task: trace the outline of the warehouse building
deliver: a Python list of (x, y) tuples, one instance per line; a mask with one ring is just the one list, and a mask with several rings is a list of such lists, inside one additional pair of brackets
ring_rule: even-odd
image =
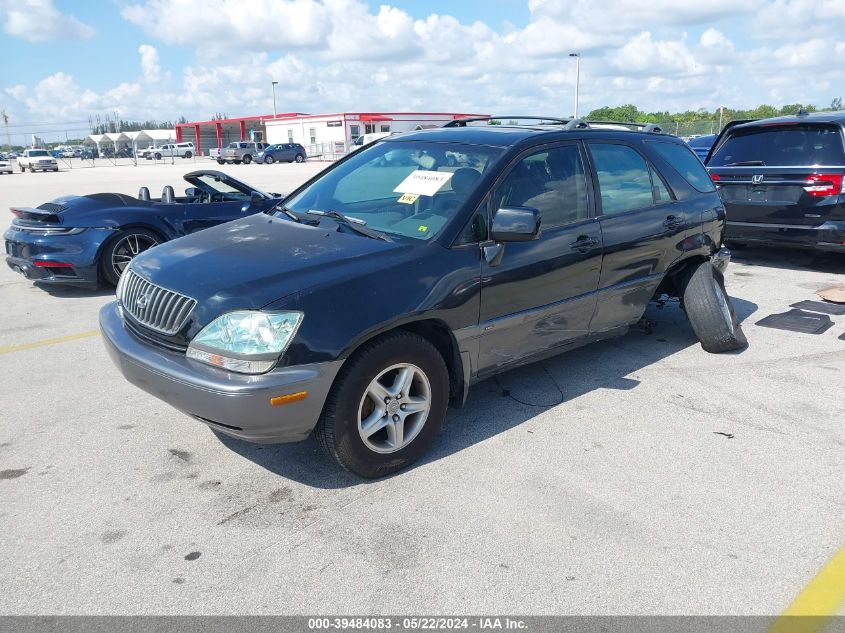
[(281, 116), (265, 121), (267, 143), (298, 143), (304, 146), (310, 157), (334, 158), (347, 152), (355, 139), (362, 135), (374, 133), (395, 133), (430, 127), (438, 127), (454, 119), (480, 115), (461, 113), (429, 113), (425, 112), (379, 113), (346, 112), (333, 114)]
[(357, 137), (370, 133), (391, 133), (407, 131), (420, 128), (440, 126), (457, 118), (477, 115), (458, 113), (361, 113), (308, 114), (293, 112), (273, 114), (181, 123), (176, 126), (176, 142), (193, 142), (199, 155), (209, 155), (210, 150), (224, 147), (231, 142), (244, 140), (274, 143), (298, 143), (304, 146), (310, 157), (334, 158), (345, 153)]

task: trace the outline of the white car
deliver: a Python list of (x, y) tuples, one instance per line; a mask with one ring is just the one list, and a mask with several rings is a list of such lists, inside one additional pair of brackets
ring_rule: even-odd
[(12, 165), (10, 161), (4, 158), (0, 159), (0, 174), (5, 173), (9, 173), (9, 174), (13, 173), (13, 169)]
[(17, 161), (20, 171), (23, 172), (28, 168), (33, 173), (37, 170), (59, 172), (57, 160), (46, 149), (26, 149), (21, 156), (18, 157)]
[(144, 153), (145, 159), (151, 159), (160, 160), (165, 157), (179, 157), (189, 159), (193, 157), (195, 153), (195, 145), (191, 142), (182, 142), (177, 144), (170, 143), (154, 148), (148, 148)]

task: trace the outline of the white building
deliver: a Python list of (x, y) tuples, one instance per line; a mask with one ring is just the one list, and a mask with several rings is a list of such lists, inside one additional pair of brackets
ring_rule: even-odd
[(409, 131), (423, 127), (439, 127), (454, 119), (480, 115), (460, 113), (427, 113), (423, 112), (381, 113), (365, 113), (357, 112), (313, 115), (279, 115), (275, 118), (270, 117), (264, 120), (266, 128), (266, 141), (271, 144), (286, 143), (298, 143), (304, 146), (308, 155), (315, 158), (322, 155), (328, 158), (345, 153), (356, 138), (365, 134), (383, 132), (395, 133)]

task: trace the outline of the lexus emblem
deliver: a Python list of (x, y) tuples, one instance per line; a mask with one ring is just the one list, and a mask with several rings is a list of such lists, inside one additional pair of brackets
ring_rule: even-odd
[(147, 307), (149, 299), (150, 298), (148, 294), (141, 294), (137, 299), (135, 303), (137, 308), (142, 310)]
[(758, 184), (762, 183), (764, 177), (765, 176), (761, 174), (759, 175), (753, 175), (751, 179), (752, 184)]

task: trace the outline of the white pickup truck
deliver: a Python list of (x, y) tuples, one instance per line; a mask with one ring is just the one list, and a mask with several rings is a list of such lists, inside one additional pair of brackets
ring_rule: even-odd
[(196, 150), (193, 142), (183, 142), (174, 144), (167, 144), (156, 147), (152, 147), (145, 150), (143, 154), (146, 159), (151, 159), (160, 160), (165, 157), (179, 157), (189, 159), (193, 157)]
[(59, 171), (57, 160), (46, 149), (26, 149), (17, 159), (18, 167), (22, 173), (28, 168), (33, 174), (36, 170), (47, 171)]

